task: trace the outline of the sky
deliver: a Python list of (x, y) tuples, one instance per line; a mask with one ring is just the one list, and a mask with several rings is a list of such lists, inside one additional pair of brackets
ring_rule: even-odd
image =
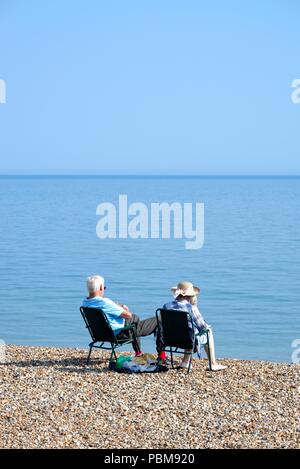
[(300, 2), (296, 0), (218, 0), (212, 1), (180, 0), (53, 0), (47, 3), (36, 0), (0, 0), (0, 80), (6, 85), (5, 102), (0, 103), (0, 174), (172, 174), (261, 175), (300, 175), (299, 142), (300, 105), (292, 102), (292, 81), (300, 78)]

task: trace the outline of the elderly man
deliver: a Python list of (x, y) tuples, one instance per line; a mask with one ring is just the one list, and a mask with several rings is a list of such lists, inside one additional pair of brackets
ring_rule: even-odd
[[(137, 339), (133, 344), (133, 346), (136, 356), (142, 354), (140, 337), (147, 336), (156, 332), (157, 322), (155, 317), (143, 320), (140, 320), (139, 316), (132, 313), (127, 306), (119, 304), (104, 296), (106, 287), (103, 277), (96, 275), (87, 278), (87, 287), (89, 296), (83, 300), (82, 306), (87, 307), (98, 308), (102, 310), (106, 316), (113, 330), (117, 333), (121, 332), (123, 327), (135, 323), (137, 332)], [(163, 351), (160, 355), (161, 360), (165, 358), (165, 354)]]

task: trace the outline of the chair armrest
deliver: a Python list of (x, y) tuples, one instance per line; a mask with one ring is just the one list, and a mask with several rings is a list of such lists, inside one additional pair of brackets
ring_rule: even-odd
[(134, 331), (136, 334), (136, 324), (132, 324), (128, 326), (124, 326), (122, 329), (118, 329), (115, 333), (114, 332), (115, 336), (117, 336), (125, 331)]
[(196, 336), (200, 336), (208, 333), (209, 331), (209, 329), (205, 329), (207, 328), (203, 329), (202, 330), (200, 333), (199, 331), (194, 335)]
[(120, 331), (121, 332), (125, 330), (129, 330), (136, 329), (136, 324), (134, 324), (127, 326), (123, 327)]

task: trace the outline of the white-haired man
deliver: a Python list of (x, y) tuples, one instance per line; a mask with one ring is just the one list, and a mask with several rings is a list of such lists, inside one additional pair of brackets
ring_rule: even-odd
[[(141, 321), (138, 315), (132, 314), (126, 305), (121, 305), (106, 297), (104, 295), (106, 288), (104, 278), (98, 275), (87, 277), (87, 287), (89, 296), (83, 300), (82, 306), (87, 307), (99, 308), (103, 311), (115, 333), (122, 333), (122, 327), (135, 323), (136, 324), (137, 340), (132, 344), (136, 355), (142, 354), (140, 337), (150, 335), (156, 332), (157, 324), (156, 317), (149, 318)], [(161, 355), (160, 358), (164, 358)]]

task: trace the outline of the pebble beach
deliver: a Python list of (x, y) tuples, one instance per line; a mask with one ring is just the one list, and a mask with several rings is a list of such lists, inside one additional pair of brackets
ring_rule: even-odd
[(194, 358), (193, 371), (188, 375), (185, 370), (170, 370), (162, 373), (124, 374), (108, 370), (108, 353), (95, 351), (88, 366), (86, 362), (87, 350), (15, 346), (7, 346), (5, 363), (0, 365), (0, 444), (1, 448), (44, 448), (163, 449), (234, 448), (300, 448), (300, 366), (256, 361), (222, 360), (229, 367), (225, 371), (213, 373), (207, 371), (207, 360)]

